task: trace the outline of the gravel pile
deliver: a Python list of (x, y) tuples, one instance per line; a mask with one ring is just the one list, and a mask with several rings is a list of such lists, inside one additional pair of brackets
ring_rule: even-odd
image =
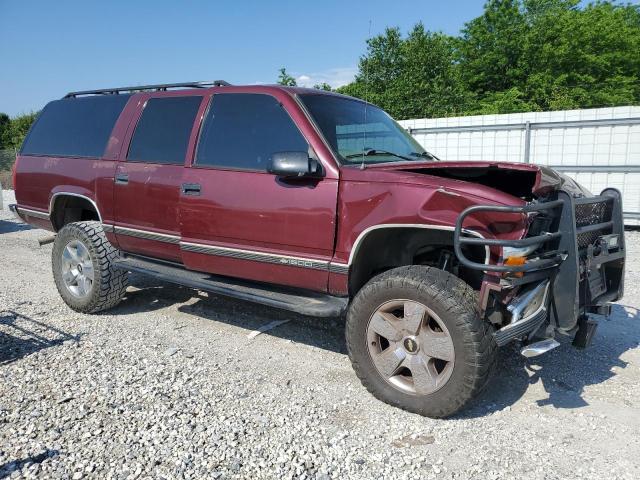
[[(501, 350), (498, 374), (474, 407), (453, 419), (437, 421), (406, 413), (377, 401), (361, 387), (346, 358), (341, 320), (324, 322), (153, 281), (135, 275), (125, 301), (107, 314), (88, 316), (71, 312), (57, 295), (50, 271), (50, 246), (39, 248), (35, 240), (46, 234), (14, 221), (6, 208), (11, 192), (5, 192), (5, 210), (0, 213), (0, 478), (175, 478), (424, 479), (573, 478), (640, 479), (640, 232), (628, 232), (627, 293), (610, 321), (601, 323), (594, 346), (583, 352), (574, 350), (568, 341), (542, 358), (525, 360), (514, 347)], [(249, 333), (275, 320), (289, 321), (250, 339)]]

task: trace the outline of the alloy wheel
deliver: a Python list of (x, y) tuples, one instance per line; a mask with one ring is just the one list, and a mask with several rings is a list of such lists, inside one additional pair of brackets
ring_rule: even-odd
[(94, 278), (94, 269), (92, 260), (88, 249), (83, 243), (77, 240), (72, 240), (63, 248), (61, 267), (63, 280), (66, 287), (73, 296), (80, 298), (84, 298), (88, 296), (93, 288)]
[(367, 328), (367, 342), (369, 354), (378, 373), (393, 387), (406, 393), (416, 395), (427, 395), (436, 391), (446, 384), (452, 374), (455, 358), (455, 353), (452, 339), (443, 321), (428, 307), (416, 301), (399, 299), (387, 302), (378, 307), (370, 319)]

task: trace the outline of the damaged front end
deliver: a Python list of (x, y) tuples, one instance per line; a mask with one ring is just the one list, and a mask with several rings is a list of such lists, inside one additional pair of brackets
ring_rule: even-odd
[[(556, 333), (573, 335), (574, 346), (585, 349), (591, 342), (598, 323), (587, 314), (610, 314), (610, 302), (620, 299), (623, 293), (625, 253), (621, 195), (617, 189), (607, 188), (598, 197), (580, 196), (575, 192), (562, 189), (554, 191), (523, 206), (473, 206), (463, 211), (458, 217), (454, 234), (454, 250), (461, 264), (468, 268), (485, 272), (480, 295), (480, 306), (482, 314), (497, 327), (493, 337), (500, 346), (519, 339), (530, 346), (522, 350), (525, 356), (534, 356), (558, 345), (553, 338)], [(469, 237), (463, 233), (469, 230), (464, 220), (479, 214), (486, 215), (491, 213), (526, 215), (528, 226), (526, 235), (520, 239), (512, 240)], [(482, 245), (492, 250), (499, 261), (487, 264), (473, 262), (465, 256), (463, 246)]]

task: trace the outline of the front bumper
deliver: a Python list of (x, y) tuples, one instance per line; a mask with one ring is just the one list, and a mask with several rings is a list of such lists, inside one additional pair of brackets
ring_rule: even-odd
[[(481, 308), (484, 313), (491, 308), (492, 302), (498, 302), (506, 314), (506, 321), (494, 335), (499, 346), (516, 338), (528, 338), (546, 324), (561, 333), (574, 333), (585, 324), (586, 313), (608, 314), (609, 303), (622, 297), (624, 288), (625, 247), (621, 195), (617, 189), (605, 189), (599, 196), (576, 198), (563, 191), (557, 192), (553, 198), (519, 207), (503, 206), (474, 206), (463, 211), (458, 218), (454, 234), (454, 249), (461, 264), (467, 268), (484, 271), (485, 279), (481, 293)], [(539, 216), (546, 228), (522, 239), (510, 240), (474, 238), (463, 236), (465, 219), (477, 212), (497, 212)], [(535, 257), (523, 265), (482, 264), (471, 261), (464, 254), (463, 245), (478, 245), (490, 247), (524, 247), (536, 244), (542, 244)], [(537, 312), (537, 317), (518, 318), (511, 313), (522, 297), (534, 290), (540, 292), (544, 288), (544, 308)]]
[(550, 282), (548, 279), (541, 282), (532, 288), (519, 295), (508, 304), (507, 309), (511, 314), (510, 323), (501, 328), (494, 333), (494, 339), (498, 346), (502, 346), (514, 340), (537, 330), (543, 325), (548, 316), (549, 293)]

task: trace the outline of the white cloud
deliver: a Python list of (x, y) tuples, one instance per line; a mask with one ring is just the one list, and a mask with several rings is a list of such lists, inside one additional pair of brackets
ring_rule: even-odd
[(343, 67), (341, 68), (334, 68), (318, 72), (300, 74), (294, 73), (298, 85), (304, 87), (312, 87), (315, 85), (327, 82), (331, 87), (336, 88), (340, 87), (352, 82), (357, 72), (357, 67)]

